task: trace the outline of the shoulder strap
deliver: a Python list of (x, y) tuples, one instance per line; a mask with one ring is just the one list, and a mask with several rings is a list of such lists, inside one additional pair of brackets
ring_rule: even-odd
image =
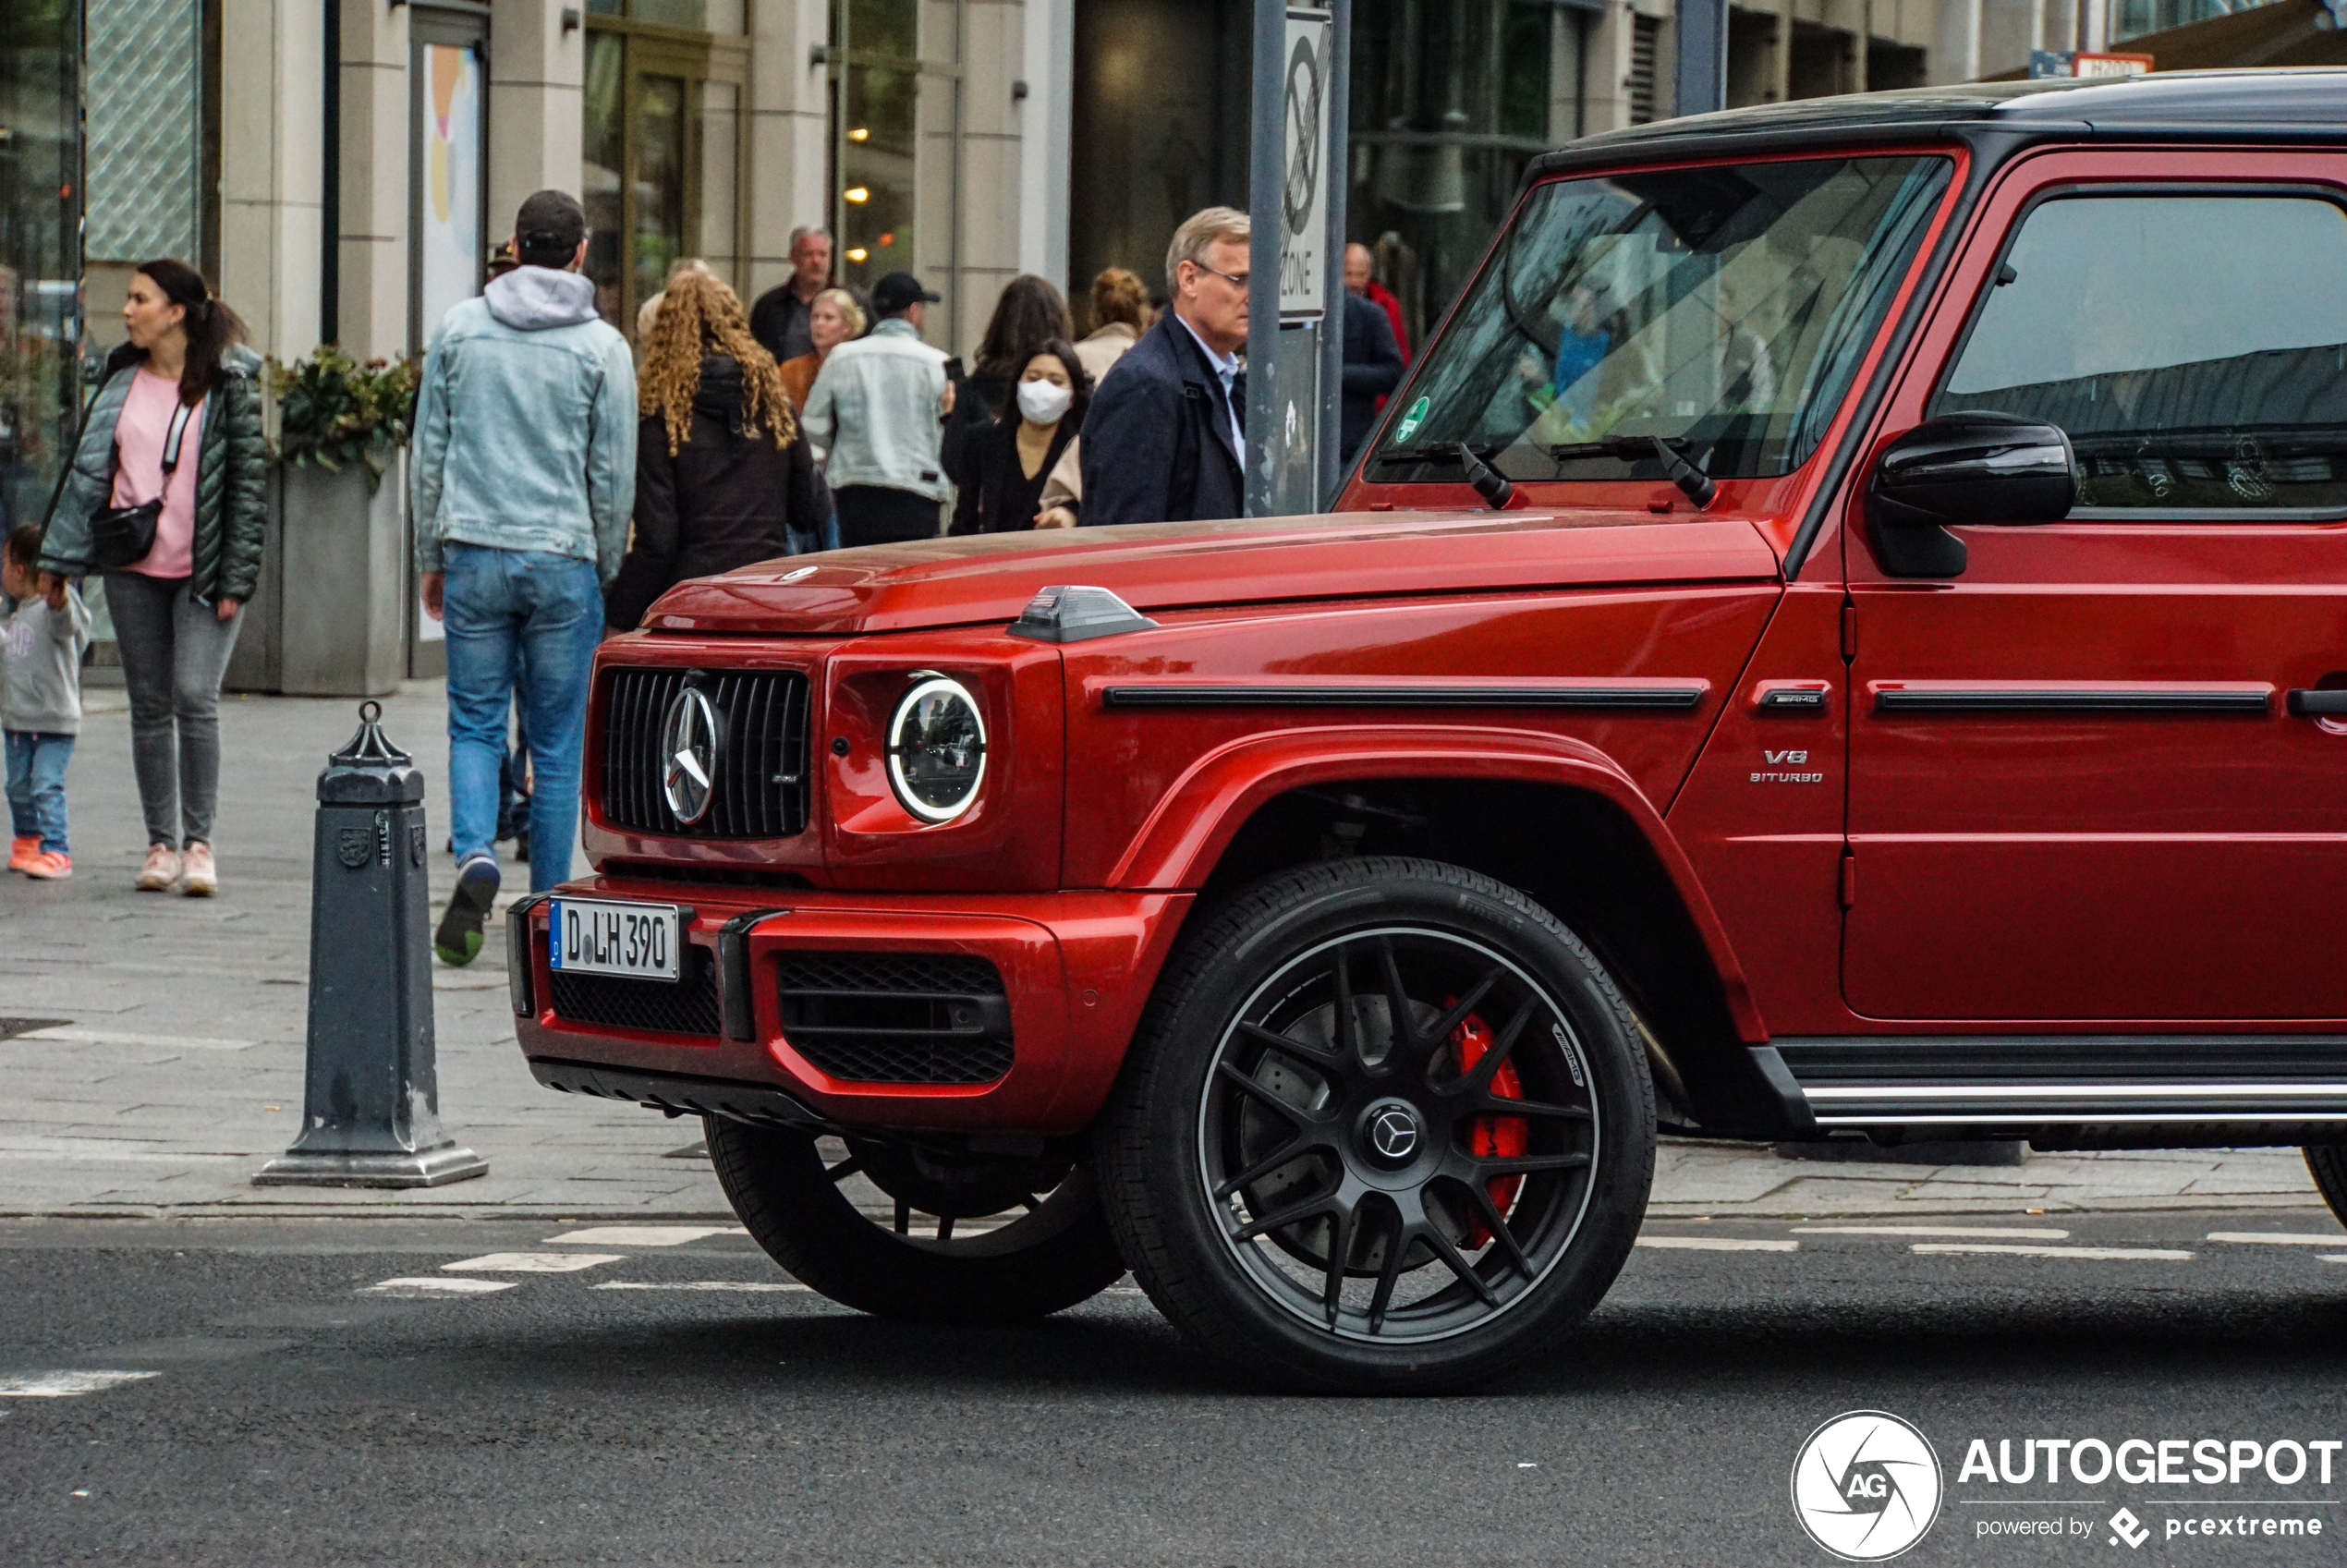
[(166, 486), (179, 461), (185, 432), (193, 409), (183, 401), (176, 402), (174, 414), (168, 428), (165, 447), (161, 465)]

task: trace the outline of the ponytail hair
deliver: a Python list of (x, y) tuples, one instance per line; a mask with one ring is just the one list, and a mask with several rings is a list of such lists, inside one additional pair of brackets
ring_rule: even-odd
[(234, 310), (212, 293), (201, 274), (184, 261), (167, 258), (144, 261), (135, 270), (154, 284), (169, 302), (185, 308), (182, 328), (188, 344), (180, 383), (180, 402), (191, 408), (206, 395), (219, 375), (221, 358), (244, 336), (245, 325)]

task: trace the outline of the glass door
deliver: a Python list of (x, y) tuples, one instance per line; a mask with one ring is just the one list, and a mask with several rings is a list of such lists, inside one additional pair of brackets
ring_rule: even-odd
[[(590, 232), (587, 272), (596, 286), (599, 310), (633, 340), (639, 306), (662, 291), (675, 262), (700, 253), (705, 176), (713, 165), (702, 143), (709, 131), (710, 50), (706, 43), (597, 22), (588, 31), (584, 92), (582, 199)], [(711, 228), (728, 243), (735, 231), (732, 191), (719, 191), (720, 221)], [(713, 164), (722, 177), (735, 166), (727, 146)], [(721, 108), (733, 102), (734, 84), (717, 83)], [(733, 270), (728, 257), (707, 258), (721, 274)], [(718, 134), (731, 137), (730, 116), (720, 115)]]
[(82, 319), (80, 304), (80, 8), (71, 0), (7, 0), (0, 30), (0, 527), (40, 522), (73, 433), (79, 409)]

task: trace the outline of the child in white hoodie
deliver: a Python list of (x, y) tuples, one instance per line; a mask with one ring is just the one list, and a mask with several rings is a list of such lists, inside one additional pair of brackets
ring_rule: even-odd
[(8, 868), (38, 880), (61, 880), (71, 875), (64, 778), (80, 723), (79, 663), (90, 637), (91, 616), (77, 590), (67, 586), (63, 611), (54, 611), (39, 594), (36, 569), (42, 541), (41, 529), (28, 526), (12, 530), (0, 544), (0, 590), (18, 602), (0, 637), (0, 732), (5, 734), (6, 793), (14, 830)]

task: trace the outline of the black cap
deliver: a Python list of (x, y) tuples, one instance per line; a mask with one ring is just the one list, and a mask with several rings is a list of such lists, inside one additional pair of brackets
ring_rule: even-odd
[(927, 290), (910, 273), (897, 272), (883, 276), (872, 286), (871, 298), (876, 312), (882, 316), (894, 316), (918, 302), (939, 302), (942, 297)]
[(524, 264), (554, 267), (567, 267), (588, 232), (584, 211), (575, 197), (557, 189), (542, 189), (525, 199), (517, 216), (515, 229), (519, 261)]

